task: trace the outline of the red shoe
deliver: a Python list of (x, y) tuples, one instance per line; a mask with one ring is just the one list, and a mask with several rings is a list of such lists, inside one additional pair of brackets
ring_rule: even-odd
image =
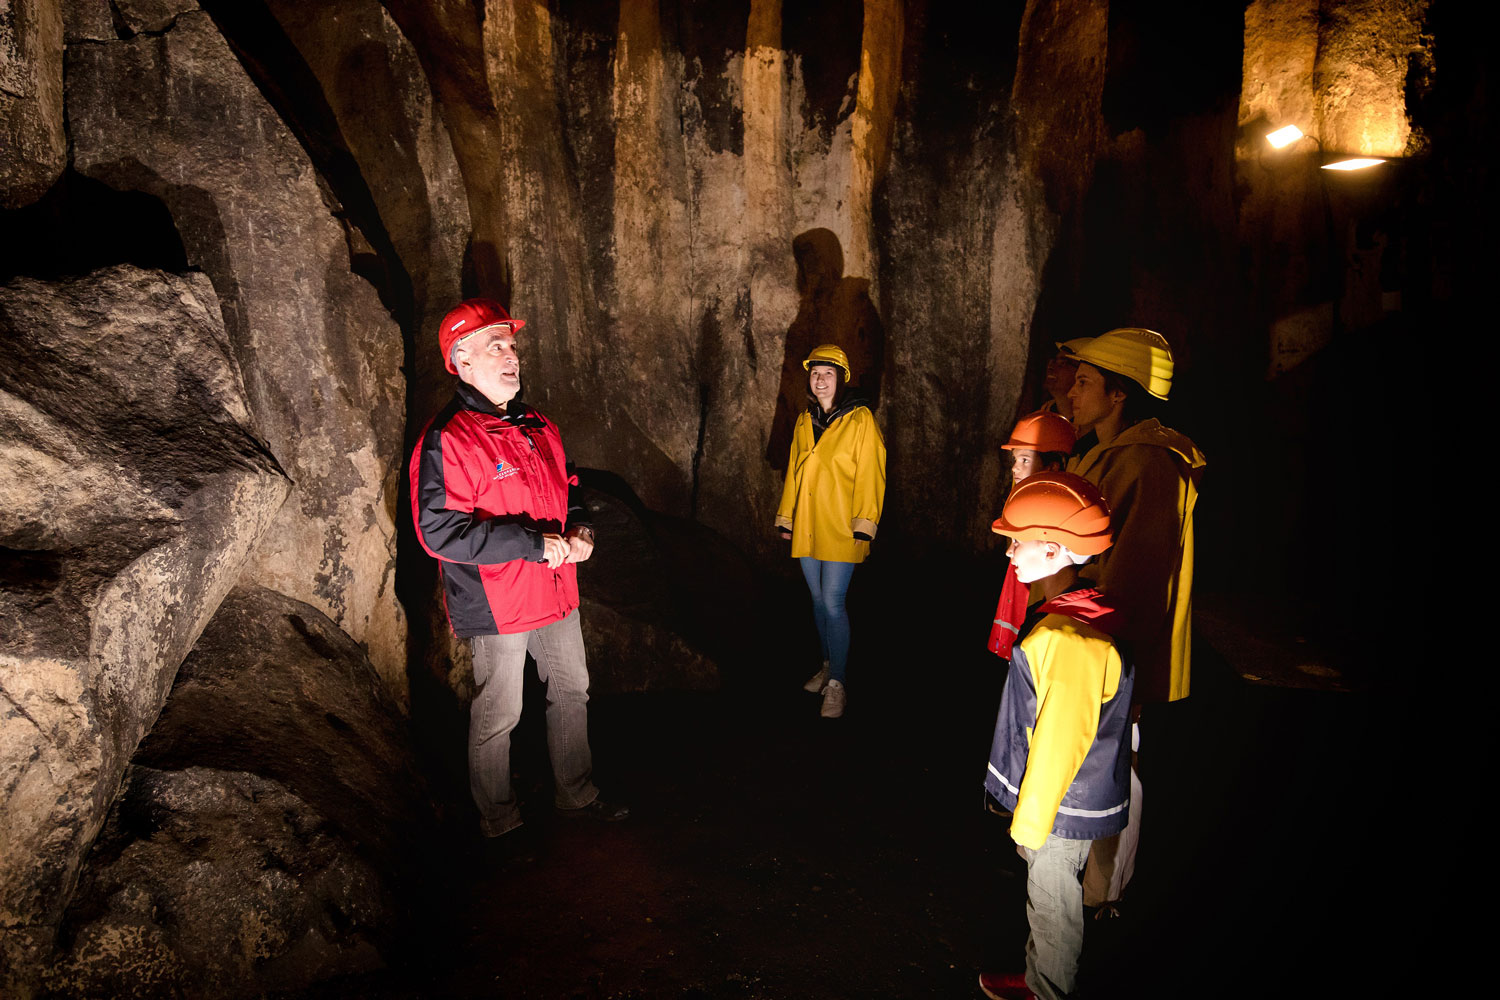
[(980, 973), (979, 984), (983, 993), (992, 1000), (1036, 1000), (1035, 996), (1026, 984), (1024, 973), (1008, 973), (998, 974)]

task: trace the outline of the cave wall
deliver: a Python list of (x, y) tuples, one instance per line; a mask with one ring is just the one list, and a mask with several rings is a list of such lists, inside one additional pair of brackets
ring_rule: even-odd
[[(352, 270), (366, 241), (302, 145), (247, 72), (210, 15), (195, 3), (107, 5), (90, 21), (79, 12), (67, 52), (69, 124), (75, 170), (117, 188), (147, 192), (167, 206), (183, 239), (189, 263), (213, 278), (254, 414), (256, 427), (295, 484), (294, 494), (246, 569), (246, 581), (260, 583), (320, 608), (366, 646), (387, 681), (399, 692), (405, 685), (405, 622), (395, 595), (395, 521), (403, 429), (402, 334), (370, 283)], [(120, 28), (109, 17), (111, 8), (125, 20)]]
[(291, 485), (253, 432), (251, 406), (210, 281), (123, 266), (56, 283), (21, 277), (0, 288), (0, 588), (0, 844), (0, 993), (24, 997), (27, 983), (49, 959), (53, 933), (133, 754), (168, 698), (177, 670), (273, 523)]
[[(1007, 0), (977, 12), (927, 0), (728, 0), (332, 0), (328, 1), (14, 0), (0, 8), (0, 204), (38, 260), (7, 246), (0, 312), (17, 298), (66, 306), (39, 328), (78, 331), (130, 316), (138, 351), (109, 357), (94, 381), (129, 397), (132, 358), (198, 342), (213, 367), (211, 405), (175, 359), (157, 402), (178, 428), (203, 428), (244, 483), (205, 482), (188, 438), (165, 472), (141, 471), (156, 446), (148, 437), (111, 444), (118, 468), (77, 441), (79, 428), (37, 403), (69, 380), (46, 339), (6, 332), (0, 406), (8, 481), (0, 538), (7, 809), (0, 954), (35, 971), (142, 734), (150, 730), (179, 664), (231, 585), (263, 588), (248, 615), (295, 647), (291, 619), (313, 620), (354, 676), (375, 675), (395, 702), (371, 708), (391, 723), (413, 677), (429, 673), (463, 692), (424, 554), (396, 572), (405, 447), (452, 389), (436, 350), (438, 317), (464, 294), (495, 295), (523, 319), (525, 397), (556, 418), (576, 462), (619, 478), (611, 500), (633, 568), (664, 566), (661, 538), (741, 575), (786, 565), (769, 523), (780, 489), (778, 421), (798, 405), (805, 349), (835, 339), (859, 356), (891, 454), (880, 554), (967, 557), (987, 548), (1007, 469), (996, 447), (1016, 415), (1037, 403), (1039, 367), (1056, 341), (1132, 324), (1162, 330), (1178, 357), (1171, 421), (1206, 447), (1212, 468), (1201, 515), (1204, 584), (1248, 581), (1306, 597), (1288, 554), (1309, 539), (1306, 502), (1381, 460), (1372, 445), (1327, 446), (1369, 440), (1351, 404), (1374, 383), (1370, 359), (1415, 331), (1414, 307), (1443, 309), (1465, 263), (1452, 225), (1490, 185), (1442, 144), (1487, 119), (1483, 70), (1434, 78), (1435, 23), (1461, 46), (1467, 28), (1422, 0), (1271, 0), (1170, 9), (1148, 0)], [(656, 690), (671, 673), (653, 661), (677, 656), (681, 687), (712, 686), (718, 668), (668, 613), (692, 606), (601, 560), (592, 569), (590, 653), (628, 647), (614, 689)], [(140, 764), (141, 801), (253, 798), (267, 787), (252, 762), (197, 775), (192, 755)], [(92, 512), (34, 471), (79, 461), (115, 504)], [(1332, 150), (1407, 158), (1382, 172), (1333, 181), (1317, 169)], [(199, 579), (130, 582), (176, 547), (192, 549)], [(236, 525), (190, 519), (173, 502), (226, 489)], [(1262, 127), (1294, 120), (1315, 135), (1279, 158), (1266, 153)], [(119, 534), (94, 565), (79, 547), (95, 516)], [(83, 937), (141, 925), (134, 902)], [(307, 791), (309, 828), (343, 806)], [(1340, 544), (1350, 566), (1370, 549), (1353, 529)], [(215, 829), (256, 821), (204, 812)], [(288, 942), (311, 926), (289, 916)], [(50, 524), (12, 516), (45, 508)]]
[(16, 208), (33, 202), (50, 187), (65, 167), (67, 152), (63, 118), (63, 35), (62, 4), (57, 0), (8, 0), (0, 10), (0, 209)]
[[(530, 325), (523, 335), (527, 398), (557, 418), (576, 461), (620, 473), (649, 507), (706, 523), (763, 560), (779, 552), (766, 524), (779, 496), (782, 471), (765, 457), (785, 368), (795, 380), (806, 344), (787, 345), (796, 319), (814, 344), (860, 324), (838, 317), (867, 309), (885, 337), (872, 380), (883, 380), (881, 418), (891, 439), (892, 537), (917, 545), (963, 546), (997, 499), (1001, 475), (989, 425), (1011, 420), (1020, 396), (1034, 303), (1055, 236), (1087, 181), (1103, 65), (1105, 4), (1039, 8), (1030, 15), (1030, 58), (977, 72), (976, 88), (946, 75), (953, 43), (985, 34), (940, 8), (930, 29), (927, 3), (787, 5), (771, 0), (716, 7), (628, 0), (620, 3), (388, 5), (422, 51), (440, 49), (454, 66), (428, 66), (448, 120), (488, 124), (453, 131), (472, 205), (494, 205), (501, 248), (473, 255), (477, 288), (502, 298)], [(809, 310), (793, 249), (798, 239), (821, 229), (833, 235), (846, 305)], [(936, 519), (918, 512), (933, 483), (924, 456), (956, 450), (968, 472), (954, 485), (962, 497)], [(1023, 5), (1010, 3), (983, 24), (991, 39), (1021, 37)], [(963, 88), (962, 114), (947, 107), (953, 86)], [(422, 330), (417, 351), (431, 351), (436, 331)], [(943, 285), (965, 275), (961, 302)], [(1015, 121), (1048, 122), (1018, 137)], [(915, 64), (932, 64), (930, 88)], [(1066, 37), (1066, 57), (1048, 50)], [(1010, 108), (1012, 89), (1028, 114)], [(928, 163), (946, 149), (952, 164)]]

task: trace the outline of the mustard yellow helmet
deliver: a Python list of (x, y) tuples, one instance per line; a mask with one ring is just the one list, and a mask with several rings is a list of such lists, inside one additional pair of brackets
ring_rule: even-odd
[(1091, 339), (1070, 341), (1056, 345), (1065, 356), (1127, 377), (1138, 383), (1153, 397), (1166, 401), (1170, 392), (1174, 366), (1170, 346), (1161, 334), (1144, 328), (1118, 328)]
[(832, 344), (824, 344), (816, 347), (803, 362), (804, 369), (808, 370), (813, 363), (822, 363), (834, 365), (843, 370), (845, 384), (853, 378), (846, 353), (839, 346)]

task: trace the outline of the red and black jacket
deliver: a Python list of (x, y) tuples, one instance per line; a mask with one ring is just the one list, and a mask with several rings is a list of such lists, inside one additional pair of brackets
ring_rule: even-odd
[(562, 619), (579, 605), (575, 564), (549, 569), (543, 560), (543, 535), (578, 526), (579, 508), (569, 506), (570, 489), (578, 483), (568, 466), (557, 427), (531, 407), (513, 400), (504, 414), (468, 384), (461, 384), (453, 400), (428, 424), (416, 446), (410, 464), (413, 516), (419, 542), (440, 562), (446, 609), (453, 632), (460, 637), (524, 632)]

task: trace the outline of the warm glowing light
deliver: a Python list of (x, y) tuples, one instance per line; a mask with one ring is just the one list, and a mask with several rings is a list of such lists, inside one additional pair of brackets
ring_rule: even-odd
[(1359, 170), (1386, 162), (1384, 159), (1374, 158), (1352, 158), (1324, 165), (1322, 169), (1328, 170), (1347, 171)]
[(1267, 141), (1275, 148), (1280, 149), (1303, 137), (1303, 133), (1296, 125), (1288, 125), (1266, 135)]

